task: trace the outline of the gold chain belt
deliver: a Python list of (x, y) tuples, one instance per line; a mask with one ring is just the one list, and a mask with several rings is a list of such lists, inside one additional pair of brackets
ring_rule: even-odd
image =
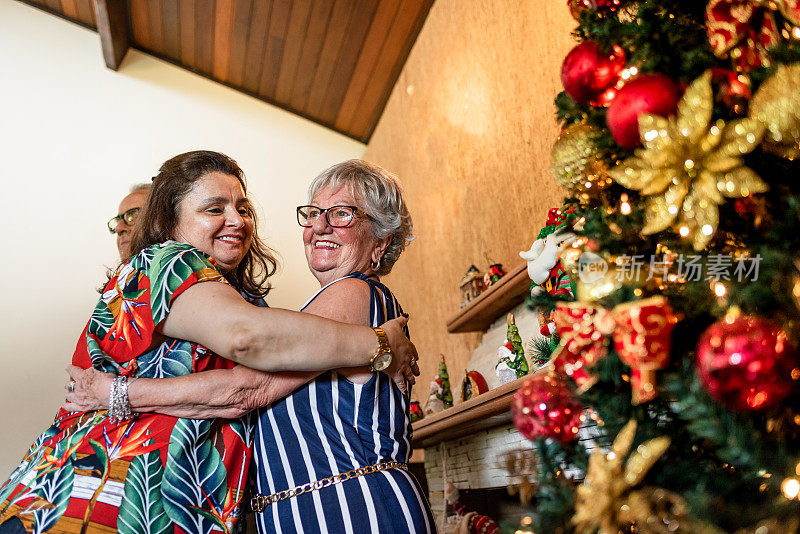
[(259, 513), (264, 511), (270, 504), (337, 484), (352, 479), (365, 475), (385, 470), (398, 468), (407, 470), (408, 464), (395, 461), (388, 461), (358, 468), (342, 473), (337, 474), (315, 481), (307, 483), (269, 495), (255, 494), (251, 499), (251, 507), (254, 512)]

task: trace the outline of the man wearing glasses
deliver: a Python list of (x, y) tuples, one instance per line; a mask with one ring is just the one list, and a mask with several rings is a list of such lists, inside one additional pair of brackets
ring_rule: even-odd
[(146, 200), (151, 184), (145, 183), (132, 186), (131, 191), (121, 202), (119, 206), (119, 214), (108, 221), (108, 229), (112, 234), (116, 234), (117, 246), (120, 255), (120, 259), (124, 261), (130, 256), (130, 250), (129, 248), (133, 229), (140, 210)]

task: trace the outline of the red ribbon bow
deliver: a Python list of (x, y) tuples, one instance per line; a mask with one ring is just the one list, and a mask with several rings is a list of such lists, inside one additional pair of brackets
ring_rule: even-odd
[(653, 297), (644, 300), (624, 304), (610, 310), (583, 303), (559, 304), (553, 315), (557, 334), (562, 338), (553, 358), (555, 371), (573, 377), (581, 392), (588, 390), (598, 379), (587, 370), (607, 354), (609, 340), (613, 339), (614, 347), (623, 362), (632, 368), (631, 379), (634, 405), (654, 399), (655, 395), (655, 370), (665, 367), (668, 361), (670, 352), (670, 336), (676, 319), (665, 297)]
[(710, 0), (706, 8), (706, 28), (710, 44), (716, 56), (722, 58), (730, 56), (737, 69), (746, 70), (769, 65), (767, 50), (779, 42), (780, 34), (773, 12), (777, 9), (789, 23), (800, 25), (800, 0)]

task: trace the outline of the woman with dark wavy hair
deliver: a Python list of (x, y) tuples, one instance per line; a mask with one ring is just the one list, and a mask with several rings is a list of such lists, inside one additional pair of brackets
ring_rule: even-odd
[[(59, 411), (53, 425), (34, 442), (20, 465), (0, 488), (0, 532), (190, 532), (231, 531), (238, 524), (255, 427), (251, 418), (186, 419), (152, 413), (132, 414), (128, 388), (135, 391), (139, 377), (168, 380), (191, 374), (212, 378), (217, 373), (233, 376), (256, 372), (234, 362), (265, 371), (311, 371), (368, 365), (383, 368), (401, 389), (414, 379), (416, 351), (404, 335), (405, 319), (394, 320), (372, 329), (285, 310), (258, 308), (243, 299), (240, 292), (256, 298), (267, 294), (266, 280), (274, 268), (274, 259), (258, 238), (242, 171), (233, 160), (217, 152), (197, 151), (176, 156), (163, 164), (141, 213), (132, 242), (133, 256), (117, 268), (106, 285), (73, 354), (75, 368), (92, 369), (112, 375), (106, 394), (108, 410)], [(271, 374), (272, 393), (283, 396), (308, 379)], [(68, 395), (74, 393), (75, 382), (67, 384)]]

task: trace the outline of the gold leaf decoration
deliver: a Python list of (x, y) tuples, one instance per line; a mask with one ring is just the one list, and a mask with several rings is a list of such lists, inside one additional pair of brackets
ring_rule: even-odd
[[(600, 534), (614, 534), (631, 523), (631, 518), (647, 517), (641, 513), (652, 508), (656, 505), (651, 499), (646, 499), (641, 492), (637, 493), (633, 491), (649, 470), (664, 453), (670, 445), (670, 438), (661, 436), (641, 444), (625, 463), (624, 460), (630, 450), (635, 436), (637, 425), (636, 420), (630, 420), (616, 436), (608, 455), (595, 448), (590, 458), (587, 475), (583, 484), (577, 488), (577, 496), (573, 521), (578, 531), (598, 529)], [(637, 532), (647, 533), (662, 531), (649, 529), (648, 520), (640, 524), (636, 519)], [(673, 500), (682, 502), (677, 495), (669, 494)], [(660, 496), (669, 493), (664, 490), (660, 490)]]
[(632, 454), (625, 466), (624, 478), (626, 483), (630, 486), (634, 486), (640, 483), (646, 474), (650, 469), (669, 447), (670, 443), (670, 439), (666, 437), (658, 437), (647, 442), (647, 446), (642, 445)]
[(752, 151), (763, 139), (765, 128), (761, 121), (753, 118), (738, 119), (727, 123), (721, 120), (711, 123), (714, 99), (711, 83), (711, 74), (707, 71), (690, 85), (679, 103), (677, 115), (666, 119), (658, 116), (644, 114), (639, 117), (640, 134), (644, 147), (635, 151), (635, 155), (608, 171), (611, 178), (624, 187), (639, 191), (645, 198), (645, 223), (641, 234), (648, 235), (663, 231), (678, 223), (688, 228), (695, 250), (701, 250), (707, 246), (716, 232), (719, 222), (718, 206), (728, 198), (738, 198), (766, 191), (768, 187), (755, 172), (745, 166), (742, 156)]
[(765, 150), (790, 159), (800, 156), (800, 94), (795, 90), (800, 84), (800, 62), (788, 65), (781, 65), (771, 77), (766, 80), (752, 98), (749, 110), (749, 116), (758, 120), (766, 127), (763, 143)]

